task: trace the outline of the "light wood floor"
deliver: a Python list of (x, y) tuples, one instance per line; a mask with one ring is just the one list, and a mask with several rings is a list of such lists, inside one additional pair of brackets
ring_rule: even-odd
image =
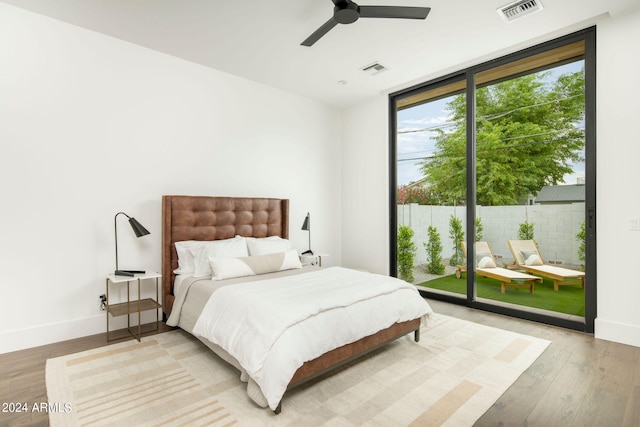
[[(430, 301), (434, 310), (440, 313), (553, 341), (550, 346), (477, 422), (476, 426), (595, 426), (599, 427), (640, 426), (640, 348), (595, 339), (589, 335), (435, 301)], [(106, 345), (105, 334), (101, 334), (26, 350), (0, 355), (0, 404), (15, 402), (39, 403), (47, 401), (44, 376), (46, 359)], [(0, 412), (0, 426), (48, 426), (48, 417), (44, 412), (12, 413)], [(160, 332), (169, 330), (165, 325)]]
[(551, 344), (542, 354), (477, 422), (475, 426), (528, 426), (563, 427), (574, 426), (595, 427), (640, 426), (640, 348), (597, 339), (591, 335), (435, 301), (430, 301), (434, 311), (459, 318), (549, 340)]

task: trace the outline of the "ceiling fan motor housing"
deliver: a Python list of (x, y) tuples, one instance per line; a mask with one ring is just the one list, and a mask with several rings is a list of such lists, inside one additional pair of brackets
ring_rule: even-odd
[(350, 24), (358, 20), (359, 16), (359, 6), (352, 2), (347, 2), (346, 4), (334, 7), (334, 17), (335, 21), (341, 24)]

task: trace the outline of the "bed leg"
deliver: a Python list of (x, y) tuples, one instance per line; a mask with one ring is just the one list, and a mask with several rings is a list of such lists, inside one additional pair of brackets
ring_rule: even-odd
[(414, 340), (415, 342), (419, 342), (420, 340), (420, 330), (419, 328), (414, 331)]
[(277, 407), (273, 412), (277, 415), (281, 412), (282, 408), (282, 404), (280, 401)]

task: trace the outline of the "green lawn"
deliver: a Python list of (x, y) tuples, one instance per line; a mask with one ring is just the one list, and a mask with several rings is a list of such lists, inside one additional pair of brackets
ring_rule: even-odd
[[(501, 294), (499, 281), (488, 278), (477, 277), (477, 297), (514, 304), (584, 317), (584, 291), (580, 285), (569, 285), (561, 286), (558, 292), (553, 291), (553, 281), (545, 278), (543, 283), (536, 283), (533, 296), (527, 288), (507, 288), (505, 294)], [(466, 273), (460, 280), (453, 275), (446, 276), (418, 284), (420, 286), (466, 295)]]

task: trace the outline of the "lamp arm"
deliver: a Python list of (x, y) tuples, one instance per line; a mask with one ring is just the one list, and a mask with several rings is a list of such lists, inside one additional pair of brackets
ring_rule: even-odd
[(115, 242), (115, 255), (116, 267), (116, 271), (119, 270), (118, 259), (118, 255), (117, 228), (117, 216), (121, 214), (126, 216), (126, 217), (130, 219), (130, 216), (123, 212), (118, 212), (114, 217), (114, 222)]

